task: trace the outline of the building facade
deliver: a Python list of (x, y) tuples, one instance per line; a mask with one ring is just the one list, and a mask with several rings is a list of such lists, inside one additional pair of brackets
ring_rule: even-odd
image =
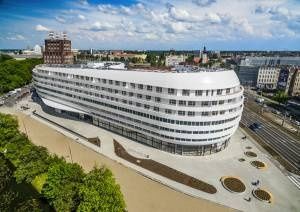
[(241, 65), (244, 66), (300, 66), (300, 57), (281, 57), (277, 56), (271, 57), (262, 57), (264, 56), (258, 57), (254, 57), (248, 56), (243, 60), (241, 61)]
[(236, 72), (241, 84), (241, 85), (246, 86), (252, 87), (256, 87), (258, 75), (259, 67), (255, 66), (238, 66)]
[(257, 80), (257, 87), (263, 89), (273, 90), (277, 88), (278, 78), (279, 78), (280, 68), (276, 67), (262, 66), (259, 68)]
[(235, 73), (231, 70), (221, 70), (201, 69), (191, 72), (170, 72), (138, 70), (104, 70), (85, 68), (52, 67), (41, 65), (33, 69), (33, 81), (37, 93), (47, 107), (56, 112), (70, 114), (79, 118), (87, 120), (94, 124), (146, 145), (175, 154), (186, 155), (205, 155), (220, 151), (228, 145), (230, 138), (238, 127), (243, 108), (243, 90)]
[(68, 40), (67, 37), (65, 33), (61, 36), (56, 35), (52, 32), (49, 33), (49, 38), (45, 40), (45, 49), (43, 55), (45, 65), (46, 64), (73, 64), (73, 55), (71, 51), (71, 40)]
[(292, 96), (300, 96), (300, 69), (298, 68), (296, 68), (294, 72), (291, 84), (289, 91), (289, 94)]
[(165, 62), (165, 66), (169, 67), (179, 65), (181, 63), (185, 62), (185, 61), (187, 57), (184, 55), (168, 55), (167, 57), (166, 55)]

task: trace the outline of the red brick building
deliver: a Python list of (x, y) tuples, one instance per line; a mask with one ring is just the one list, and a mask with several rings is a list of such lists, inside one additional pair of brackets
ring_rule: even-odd
[(71, 51), (71, 40), (67, 40), (66, 32), (65, 34), (64, 32), (62, 36), (55, 35), (55, 37), (53, 32), (49, 32), (49, 38), (45, 39), (45, 49), (43, 55), (44, 63), (47, 64), (73, 64), (73, 55)]

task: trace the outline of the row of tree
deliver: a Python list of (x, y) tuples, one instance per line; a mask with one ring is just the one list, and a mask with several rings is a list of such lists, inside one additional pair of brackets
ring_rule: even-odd
[(48, 153), (46, 148), (33, 145), (26, 136), (18, 131), (18, 123), (16, 119), (10, 115), (0, 114), (0, 149), (4, 156), (13, 165), (15, 169), (12, 174), (17, 183), (32, 183), (40, 180), (40, 193), (56, 211), (125, 211), (125, 203), (119, 186), (116, 182), (110, 170), (104, 167), (98, 168), (96, 167), (88, 173), (84, 172), (81, 166), (75, 163), (67, 163), (64, 159)]
[(21, 87), (31, 82), (32, 76), (32, 71), (33, 67), (37, 65), (42, 63), (42, 59), (35, 59), (17, 60), (13, 59), (9, 56), (5, 55), (0, 55), (0, 95), (7, 92), (19, 87)]

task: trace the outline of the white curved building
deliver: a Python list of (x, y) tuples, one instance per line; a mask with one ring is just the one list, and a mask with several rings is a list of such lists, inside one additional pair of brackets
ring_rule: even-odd
[(204, 155), (220, 151), (226, 147), (231, 137), (238, 127), (243, 108), (243, 90), (234, 71), (221, 69), (217, 70), (196, 68), (190, 71), (184, 72), (185, 70), (167, 72), (142, 70), (103, 70), (87, 68), (51, 67), (42, 65), (36, 67), (33, 71), (33, 78), (36, 91), (50, 110), (78, 117), (89, 121), (96, 125), (107, 129), (139, 142), (167, 152), (183, 155)]

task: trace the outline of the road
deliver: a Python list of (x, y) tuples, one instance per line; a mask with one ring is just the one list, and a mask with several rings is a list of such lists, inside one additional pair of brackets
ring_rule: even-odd
[(296, 140), (277, 127), (276, 127), (264, 119), (260, 116), (245, 107), (242, 117), (241, 123), (248, 127), (255, 122), (258, 122), (262, 124), (262, 128), (256, 132), (254, 132), (261, 140), (267, 144), (289, 162), (292, 166), (298, 170), (300, 170), (300, 143)]

